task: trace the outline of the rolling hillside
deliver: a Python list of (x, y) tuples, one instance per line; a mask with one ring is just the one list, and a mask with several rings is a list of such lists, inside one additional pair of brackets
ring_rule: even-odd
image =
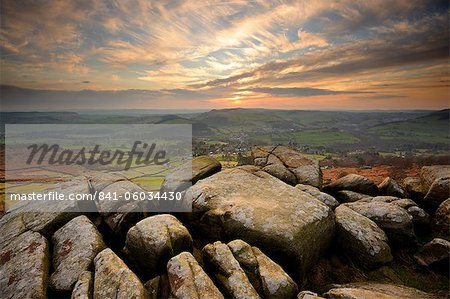
[(394, 122), (375, 126), (368, 130), (370, 133), (376, 135), (385, 140), (400, 140), (408, 142), (417, 142), (435, 144), (444, 144), (448, 145), (450, 140), (449, 137), (450, 133), (449, 122), (449, 109), (438, 111), (425, 116), (419, 117), (411, 120)]
[(110, 114), (104, 111), (87, 113), (77, 112), (9, 112), (1, 114), (2, 123), (63, 123), (86, 124), (126, 124), (130, 123), (145, 124), (192, 124), (194, 137), (210, 142), (235, 142), (251, 144), (292, 144), (301, 146), (324, 147), (347, 150), (358, 149), (401, 149), (406, 150), (414, 148), (427, 149), (448, 149), (449, 137), (449, 110), (435, 111), (369, 111), (320, 111), (245, 109), (231, 109), (213, 110), (201, 113), (183, 114), (130, 114), (125, 112), (115, 111)]

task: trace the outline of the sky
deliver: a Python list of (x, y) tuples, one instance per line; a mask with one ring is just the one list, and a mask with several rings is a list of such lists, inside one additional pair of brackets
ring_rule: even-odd
[(200, 109), (246, 107), (289, 109), (342, 109), (349, 110), (388, 109), (440, 109), (449, 108), (449, 1), (399, 0), (286, 1), (240, 0), (145, 1), (141, 0), (73, 0), (43, 1), (0, 0), (0, 85), (2, 110), (121, 109)]

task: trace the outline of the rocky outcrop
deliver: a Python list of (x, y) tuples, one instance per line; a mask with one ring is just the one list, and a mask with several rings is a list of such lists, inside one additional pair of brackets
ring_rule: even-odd
[(376, 268), (391, 261), (392, 257), (386, 234), (370, 219), (356, 212), (344, 205), (342, 205), (335, 209), (336, 219), (336, 239), (343, 253), (360, 265), (368, 269)]
[(167, 268), (168, 276), (173, 296), (179, 299), (200, 299), (204, 298), (219, 299), (223, 299), (224, 297), (206, 274), (192, 255), (187, 252), (183, 252), (178, 255), (171, 258), (167, 264)]
[(27, 231), (16, 237), (6, 246), (0, 252), (0, 294), (2, 298), (47, 298), (47, 284), (50, 261), (49, 246), (47, 240), (40, 234), (36, 232)]
[[(30, 230), (40, 233), (46, 237), (50, 238), (57, 229), (72, 219), (80, 215), (82, 211), (79, 206), (79, 201), (73, 201), (66, 200), (62, 201), (43, 201), (21, 202), (8, 211), (0, 220), (0, 228), (3, 233), (0, 239), (0, 243), (4, 245), (18, 234)], [(70, 181), (62, 183), (55, 187), (44, 191), (42, 193), (56, 192), (61, 194), (65, 194), (66, 198), (71, 194), (89, 194), (90, 192), (88, 181), (86, 177), (77, 177)]]
[(404, 188), (411, 198), (415, 200), (417, 199), (421, 199), (425, 196), (426, 192), (424, 192), (422, 187), (420, 178), (418, 177), (407, 177), (403, 180), (403, 184)]
[(161, 214), (144, 219), (139, 222), (129, 230), (126, 239), (124, 250), (137, 267), (147, 276), (152, 277), (161, 273), (158, 272), (165, 267), (168, 260), (175, 255), (184, 251), (192, 251), (192, 239), (188, 231), (175, 216), (167, 214)]
[(435, 165), (433, 166), (426, 166), (422, 167), (420, 175), (421, 181), (422, 190), (426, 193), (424, 200), (437, 207), (441, 203), (449, 197), (450, 191), (450, 165)]
[(295, 187), (302, 191), (303, 191), (311, 195), (325, 204), (331, 208), (334, 209), (339, 205), (339, 202), (332, 196), (326, 193), (322, 192), (317, 188), (309, 185), (299, 184), (295, 186)]
[(420, 175), (421, 183), (423, 190), (429, 190), (436, 179), (448, 177), (450, 176), (450, 165), (434, 165), (432, 166), (425, 166), (421, 168)]
[(123, 299), (133, 298), (138, 299), (143, 299), (147, 297), (147, 293), (143, 285), (139, 279), (111, 249), (107, 248), (98, 254), (94, 259), (95, 267), (94, 289), (93, 298), (96, 299)]
[(105, 248), (102, 237), (90, 220), (85, 216), (79, 216), (70, 221), (57, 231), (55, 233), (52, 238), (53, 250), (53, 268), (55, 269), (50, 278), (50, 287), (55, 290), (60, 291), (71, 291), (80, 274), (84, 271), (88, 270), (92, 265), (94, 257)]
[(192, 161), (184, 164), (179, 167), (171, 173), (166, 176), (164, 181), (161, 187), (161, 192), (179, 192), (183, 191), (188, 188), (199, 180), (203, 179), (221, 170), (221, 165), (219, 161), (212, 157), (206, 156), (200, 156), (192, 159)]
[(130, 202), (126, 200), (126, 194), (142, 194), (147, 193), (140, 186), (128, 180), (124, 181), (121, 180), (108, 185), (102, 190), (102, 194), (110, 195), (114, 194), (113, 196), (119, 200), (110, 200), (107, 198), (101, 200), (100, 197), (97, 203), (98, 209), (102, 216), (107, 216), (118, 211), (118, 209)]
[(240, 265), (246, 274), (250, 282), (258, 293), (264, 298), (293, 298), (298, 289), (296, 284), (282, 268), (263, 253), (257, 247), (253, 247), (241, 240), (234, 240), (227, 244), (233, 254), (234, 258), (238, 261)]
[(318, 161), (305, 156), (296, 151), (284, 146), (270, 146), (266, 147), (257, 147), (253, 148), (251, 154), (255, 165), (260, 167), (265, 171), (270, 174), (291, 185), (301, 184), (310, 185), (319, 188), (322, 186), (322, 173)]
[(410, 199), (404, 198), (400, 198), (389, 196), (379, 196), (369, 199), (365, 199), (361, 201), (370, 202), (368, 201), (391, 203), (400, 207), (404, 209), (407, 213), (411, 215), (412, 220), (415, 224), (424, 225), (429, 224), (429, 215), (413, 201)]
[(424, 200), (428, 201), (432, 201), (435, 205), (439, 205), (441, 203), (446, 199), (447, 199), (450, 194), (450, 175), (446, 177), (442, 177), (438, 178), (433, 182), (424, 198)]
[(167, 274), (157, 276), (147, 281), (144, 285), (144, 286), (147, 290), (150, 299), (167, 298), (171, 297), (171, 290), (170, 285)]
[(337, 286), (324, 294), (324, 298), (340, 299), (344, 298), (353, 299), (380, 298), (389, 299), (437, 299), (437, 297), (431, 294), (409, 287), (399, 285), (364, 282), (362, 283), (354, 283)]
[(378, 185), (379, 193), (382, 195), (393, 196), (401, 198), (405, 198), (409, 196), (408, 195), (405, 189), (398, 183), (393, 179), (389, 177), (388, 177), (383, 180), (383, 182)]
[(225, 244), (219, 241), (206, 245), (202, 250), (204, 257), (216, 280), (226, 292), (227, 298), (232, 298), (236, 299), (241, 298), (259, 298), (258, 294), (252, 285), (238, 262), (234, 257), (229, 247)]
[(407, 213), (404, 209), (394, 204), (380, 201), (363, 202), (359, 201), (356, 202), (344, 204), (359, 213), (374, 221), (378, 226), (386, 232), (390, 242), (401, 243), (405, 241), (415, 241), (415, 236), (412, 219), (412, 216)]
[(102, 219), (108, 228), (110, 233), (118, 243), (123, 244), (125, 241), (127, 233), (131, 227), (141, 220), (144, 219), (146, 214), (138, 203), (134, 202), (131, 202), (126, 204), (119, 207), (116, 212), (108, 215)]
[(446, 240), (438, 238), (433, 239), (433, 240), (421, 247), (414, 257), (419, 264), (423, 266), (432, 266), (440, 263), (448, 269), (450, 253), (450, 242)]
[(357, 200), (367, 199), (371, 198), (371, 196), (364, 194), (363, 194), (356, 192), (345, 190), (340, 190), (342, 191), (337, 191), (335, 194), (336, 199), (341, 203), (345, 203), (359, 201)]
[(297, 299), (324, 299), (324, 298), (320, 296), (316, 293), (309, 291), (302, 291), (297, 295)]
[(284, 257), (289, 257), (289, 266), (297, 266), (302, 272), (310, 267), (318, 258), (329, 243), (333, 235), (334, 229), (334, 216), (330, 208), (310, 195), (286, 184), (253, 166), (248, 166), (224, 170), (210, 177), (200, 181), (189, 189), (186, 194), (193, 202), (193, 213), (189, 215), (191, 224), (197, 232), (207, 238), (216, 239), (228, 238), (230, 239), (239, 238), (262, 249), (273, 257), (282, 261)]
[(434, 224), (437, 231), (448, 237), (450, 234), (450, 198), (440, 204), (440, 205), (436, 211), (434, 218)]
[(74, 287), (72, 292), (71, 299), (91, 299), (92, 297), (93, 283), (93, 273), (89, 271), (83, 271), (80, 275)]
[(329, 184), (324, 186), (324, 190), (328, 193), (334, 194), (338, 191), (345, 190), (356, 192), (373, 196), (378, 193), (378, 187), (374, 182), (363, 176), (355, 174), (350, 174), (338, 179)]
[(108, 186), (114, 183), (121, 181), (129, 181), (126, 177), (119, 173), (110, 173), (94, 172), (88, 174), (88, 177), (90, 185), (93, 191), (102, 191)]

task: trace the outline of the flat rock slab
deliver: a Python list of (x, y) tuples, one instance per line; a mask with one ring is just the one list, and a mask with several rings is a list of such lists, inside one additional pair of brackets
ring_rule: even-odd
[(311, 195), (325, 204), (334, 210), (339, 204), (339, 202), (332, 196), (326, 193), (322, 192), (317, 188), (309, 185), (299, 184), (295, 186), (296, 188)]
[(405, 198), (409, 196), (407, 192), (398, 182), (393, 179), (389, 177), (387, 177), (378, 185), (379, 193), (383, 195), (393, 196), (401, 198)]
[(386, 234), (377, 226), (375, 222), (345, 206), (342, 205), (335, 209), (336, 221), (336, 235), (337, 241), (342, 251), (350, 258), (367, 269), (374, 269), (393, 260)]
[(430, 266), (434, 264), (441, 263), (448, 267), (449, 260), (450, 254), (450, 242), (444, 239), (438, 238), (434, 238), (433, 240), (423, 246), (414, 257), (415, 257), (418, 263), (424, 266)]
[(166, 176), (164, 181), (161, 187), (161, 192), (179, 192), (183, 191), (188, 188), (193, 184), (200, 180), (220, 171), (221, 169), (221, 165), (219, 161), (212, 157), (206, 156), (194, 157), (191, 162), (189, 162), (182, 165)]
[(269, 146), (265, 147), (256, 147), (252, 149), (251, 154), (255, 165), (260, 167), (265, 171), (270, 174), (291, 185), (302, 184), (310, 185), (319, 188), (322, 186), (322, 173), (318, 161), (310, 158), (294, 150), (284, 146)]
[(96, 255), (105, 248), (102, 237), (95, 226), (85, 215), (74, 218), (57, 231), (55, 233), (52, 238), (53, 250), (53, 266), (55, 270), (50, 277), (50, 287), (58, 291), (70, 291), (78, 279), (80, 274), (90, 268)]
[(205, 298), (216, 299), (223, 299), (224, 297), (208, 276), (200, 266), (192, 254), (184, 252), (168, 260), (167, 267), (168, 276), (171, 288), (171, 291), (175, 298), (182, 299), (201, 299)]
[(422, 209), (412, 200), (407, 198), (401, 198), (390, 196), (377, 196), (370, 199), (364, 199), (359, 202), (371, 202), (369, 201), (378, 202), (382, 202), (391, 203), (400, 207), (404, 209), (407, 213), (411, 215), (413, 222), (419, 224), (429, 224), (429, 215)]
[(398, 285), (391, 284), (371, 283), (366, 283), (354, 283), (341, 285), (337, 288), (334, 288), (324, 294), (324, 298), (343, 299), (341, 298), (362, 299), (374, 298), (393, 299), (435, 299), (439, 298), (431, 294), (427, 293), (414, 288)]
[(287, 264), (302, 272), (312, 266), (332, 239), (334, 231), (334, 214), (330, 208), (312, 196), (294, 187), (288, 185), (254, 166), (248, 166), (224, 170), (210, 177), (200, 181), (189, 189), (186, 194), (193, 202), (193, 213), (189, 214), (191, 224), (197, 232), (210, 239), (241, 239), (260, 248), (272, 256), (275, 260), (289, 257)]
[[(0, 220), (0, 229), (4, 232), (0, 240), (2, 244), (7, 243), (12, 236), (27, 230), (31, 230), (40, 233), (46, 237), (50, 238), (57, 229), (72, 219), (82, 214), (79, 206), (79, 202), (74, 200), (65, 200), (63, 201), (34, 201), (20, 202), (12, 209), (7, 212)], [(88, 181), (86, 177), (77, 177), (72, 180), (60, 184), (54, 188), (47, 190), (41, 193), (56, 192), (63, 194), (68, 198), (69, 194), (89, 194), (90, 192)]]
[(399, 244), (405, 241), (415, 241), (415, 234), (412, 220), (413, 218), (406, 210), (395, 204), (381, 201), (374, 201), (364, 202), (358, 201), (360, 202), (346, 203), (344, 205), (365, 216), (373, 221), (382, 229), (386, 232), (390, 242), (395, 242)]
[(372, 198), (372, 197), (368, 195), (346, 190), (340, 190), (342, 191), (337, 191), (335, 194), (335, 198), (341, 203), (345, 203), (358, 201), (364, 199), (368, 199)]
[(48, 275), (50, 264), (49, 246), (47, 240), (40, 234), (36, 232), (27, 231), (13, 239), (0, 253), (0, 298), (46, 298)]
[(174, 215), (162, 214), (143, 219), (129, 230), (127, 236), (124, 250), (136, 265), (146, 276), (153, 277), (160, 274), (161, 270), (165, 268), (167, 261), (172, 257), (184, 251), (192, 251), (192, 239), (188, 231)]
[(355, 174), (349, 174), (345, 176), (336, 180), (329, 184), (324, 186), (324, 190), (328, 193), (334, 194), (339, 191), (346, 190), (364, 194), (373, 196), (378, 194), (378, 188), (376, 184), (371, 180), (363, 176)]
[(147, 298), (147, 293), (143, 285), (139, 279), (126, 265), (111, 249), (107, 248), (98, 254), (94, 259), (95, 267), (94, 290), (93, 299), (127, 299), (131, 298), (138, 299), (142, 299)]

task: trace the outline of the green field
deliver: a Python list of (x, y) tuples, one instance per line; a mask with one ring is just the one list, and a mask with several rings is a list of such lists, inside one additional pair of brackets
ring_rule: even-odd
[(279, 144), (296, 143), (300, 145), (319, 146), (327, 146), (335, 144), (353, 144), (359, 142), (359, 139), (347, 132), (338, 131), (332, 130), (310, 130), (306, 131), (284, 132), (277, 133), (263, 134), (252, 137), (253, 143), (268, 144)]
[(380, 138), (386, 140), (401, 140), (409, 142), (418, 142), (434, 144), (448, 144), (450, 140), (449, 137), (449, 119), (445, 117), (447, 115), (431, 115), (433, 116), (423, 117), (412, 120), (400, 122), (396, 122), (383, 125), (376, 126), (369, 129), (369, 133), (376, 135)]

